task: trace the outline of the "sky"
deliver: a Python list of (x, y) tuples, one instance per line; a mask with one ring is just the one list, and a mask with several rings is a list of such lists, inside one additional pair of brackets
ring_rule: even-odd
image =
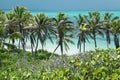
[(15, 7), (16, 6), (22, 6), (26, 7), (30, 10), (120, 10), (120, 0), (0, 0), (0, 9), (11, 9)]

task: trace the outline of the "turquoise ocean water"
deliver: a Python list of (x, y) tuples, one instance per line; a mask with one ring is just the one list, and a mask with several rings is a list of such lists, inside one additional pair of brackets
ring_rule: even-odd
[[(58, 13), (59, 12), (63, 12), (67, 14), (70, 18), (70, 21), (71, 19), (74, 23), (75, 21), (75, 20), (73, 16), (78, 16), (78, 14), (84, 15), (88, 15), (88, 12), (92, 12), (90, 11), (29, 11), (34, 15), (35, 15), (39, 13), (44, 13), (50, 17), (56, 17)], [(79, 49), (77, 49), (77, 42), (78, 38), (77, 37), (71, 40), (73, 40), (75, 44), (76, 45), (69, 44), (70, 50), (67, 51), (69, 52), (64, 51), (65, 54), (70, 55), (75, 54), (79, 52)], [(98, 36), (97, 37), (97, 44), (98, 48), (104, 49), (108, 49), (107, 48), (105, 36), (104, 37)], [(53, 41), (55, 42), (53, 45), (48, 39), (45, 47), (45, 49), (51, 52), (53, 52), (57, 45), (56, 46), (56, 39)], [(86, 42), (86, 51), (93, 50), (95, 49), (93, 40), (90, 38), (89, 41), (91, 42)], [(119, 16), (120, 18), (120, 11), (98, 11), (101, 13), (101, 17), (103, 17), (103, 14), (108, 12), (109, 13), (113, 13), (114, 15), (112, 16)], [(109, 48), (115, 48), (113, 40), (113, 36), (111, 34), (111, 45), (110, 43)], [(26, 44), (26, 49), (29, 50), (31, 49), (29, 40)], [(56, 53), (60, 54), (60, 50), (58, 47), (58, 51), (57, 49)], [(39, 43), (39, 49), (41, 49), (41, 45)], [(18, 44), (18, 43), (19, 42), (15, 43)]]

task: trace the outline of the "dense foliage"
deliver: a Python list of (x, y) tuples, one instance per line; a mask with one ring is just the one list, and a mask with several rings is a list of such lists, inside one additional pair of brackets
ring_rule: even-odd
[[(103, 50), (96, 49), (95, 51), (91, 51), (83, 53), (77, 54), (78, 55), (68, 56), (64, 55), (64, 63), (60, 56), (55, 56), (51, 59), (47, 59), (47, 56), (49, 57), (49, 55), (45, 55), (46, 57), (46, 58), (41, 59), (42, 54), (40, 55), (39, 51), (36, 59), (32, 59), (31, 56), (32, 56), (28, 51), (26, 59), (21, 56), (24, 54), (6, 53), (8, 52), (0, 53), (0, 57), (2, 58), (0, 66), (0, 79), (3, 80), (34, 80), (32, 79), (39, 80), (77, 80), (119, 80), (120, 78), (120, 49), (114, 50), (113, 49)], [(51, 53), (45, 52), (43, 53), (45, 54), (49, 54)]]
[[(119, 44), (120, 24), (120, 20), (118, 16), (111, 16), (114, 15), (110, 13), (106, 13), (102, 15), (98, 12), (88, 12), (88, 15), (84, 15), (79, 14), (79, 16), (72, 17), (76, 19), (76, 23), (72, 22), (69, 18), (69, 16), (62, 12), (58, 13), (59, 14), (55, 17), (49, 17), (43, 13), (38, 13), (37, 15), (33, 16), (25, 7), (21, 7), (17, 6), (13, 10), (9, 12), (5, 12), (1, 10), (0, 11), (0, 80), (120, 80), (120, 51)], [(116, 48), (117, 49), (111, 49), (103, 50), (97, 49), (97, 42), (96, 38), (98, 35), (103, 36), (105, 36), (107, 45), (106, 45), (109, 49), (109, 45), (111, 42), (111, 36), (109, 35), (113, 35), (114, 44)], [(83, 52), (75, 55), (70, 56), (64, 55), (64, 50), (68, 51), (69, 47), (68, 43), (70, 43), (74, 44), (73, 38), (77, 38), (78, 42), (76, 46)], [(56, 39), (57, 43), (55, 50), (54, 49), (52, 54), (44, 50), (45, 45), (47, 45), (47, 40), (49, 39), (53, 44), (55, 39)], [(87, 41), (89, 42), (89, 38), (93, 39), (95, 46), (96, 49), (93, 51), (85, 52), (85, 46)], [(27, 52), (26, 49), (26, 44), (29, 40), (31, 48), (31, 52)], [(61, 53), (61, 55), (57, 55), (53, 53), (58, 49), (58, 48), (59, 47), (60, 47)], [(38, 45), (41, 45), (41, 50), (38, 49)], [(14, 44), (17, 42), (19, 44)], [(83, 48), (81, 48), (82, 46), (83, 44)]]

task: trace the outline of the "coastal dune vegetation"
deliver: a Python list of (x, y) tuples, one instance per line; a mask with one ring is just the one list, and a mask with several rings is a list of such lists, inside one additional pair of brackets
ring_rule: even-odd
[[(84, 15), (78, 14), (78, 16), (74, 16), (72, 17), (76, 20), (76, 24), (70, 19), (68, 15), (63, 12), (59, 12), (56, 17), (50, 17), (48, 16), (44, 13), (39, 13), (35, 15), (34, 15), (24, 7), (16, 6), (12, 11), (6, 12), (2, 10), (0, 10), (0, 79), (3, 80), (33, 80), (31, 79), (40, 80), (119, 80), (120, 78), (120, 50), (119, 45), (120, 23), (120, 17), (111, 13), (105, 13), (101, 15), (101, 13), (97, 11), (88, 12), (88, 15)], [(73, 55), (69, 56), (64, 54), (64, 51), (68, 51), (69, 49), (69, 45), (67, 44), (71, 44), (75, 45), (73, 38), (77, 38), (77, 43), (76, 48), (80, 49), (79, 50), (78, 54)], [(97, 39), (96, 41), (97, 36), (101, 36), (101, 38), (105, 38), (107, 46), (108, 49), (104, 50), (97, 47)], [(47, 44), (47, 40), (50, 40), (51, 43), (57, 43), (57, 45), (53, 52), (49, 52), (44, 49)], [(86, 43), (91, 41), (89, 40), (92, 39), (94, 43), (95, 50), (93, 51), (86, 51)], [(110, 49), (109, 46), (111, 43), (111, 39), (112, 41), (111, 34), (113, 37), (114, 45), (116, 49)], [(28, 40), (30, 43), (31, 51), (26, 51), (26, 47)], [(57, 49), (60, 49), (61, 53), (61, 55), (55, 54), (55, 53)], [(41, 45), (41, 49), (39, 49), (38, 45)], [(19, 44), (14, 44), (17, 42)]]

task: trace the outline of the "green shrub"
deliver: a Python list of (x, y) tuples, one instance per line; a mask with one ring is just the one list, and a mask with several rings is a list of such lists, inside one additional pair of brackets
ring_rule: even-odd
[[(31, 53), (27, 53), (26, 59), (25, 57), (24, 59), (23, 54), (16, 54), (4, 53), (0, 54), (2, 64), (0, 67), (0, 80), (120, 80), (120, 55), (118, 50), (111, 49), (105, 50), (96, 49), (95, 51), (91, 51), (70, 56), (64, 56), (64, 63), (62, 58), (60, 56), (54, 57), (48, 60), (45, 60), (43, 57), (44, 56), (44, 57), (50, 54), (44, 51), (41, 55), (39, 52), (37, 55), (37, 58), (35, 59), (30, 58), (32, 57)], [(42, 59), (39, 58), (42, 56), (42, 58)]]

